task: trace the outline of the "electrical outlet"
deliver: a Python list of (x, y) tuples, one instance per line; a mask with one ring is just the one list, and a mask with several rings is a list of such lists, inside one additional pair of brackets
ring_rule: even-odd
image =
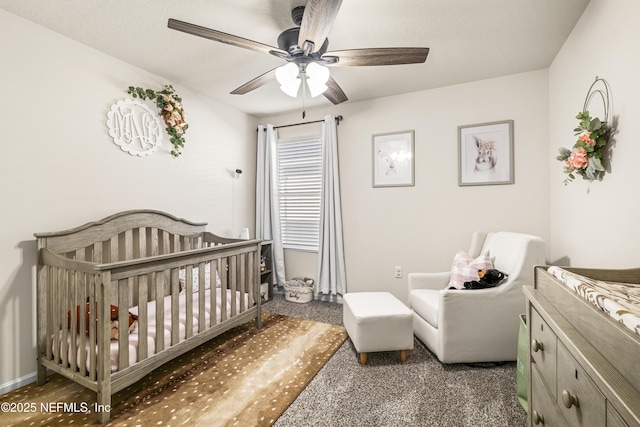
[(402, 266), (395, 266), (395, 278), (401, 278), (403, 277), (403, 273)]

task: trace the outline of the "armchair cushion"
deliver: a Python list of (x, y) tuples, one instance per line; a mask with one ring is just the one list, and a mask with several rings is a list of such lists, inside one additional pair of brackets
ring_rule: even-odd
[(464, 283), (467, 282), (477, 281), (480, 279), (478, 275), (478, 270), (492, 269), (494, 268), (493, 263), (490, 257), (489, 251), (486, 251), (478, 257), (474, 259), (464, 251), (459, 251), (454, 258), (452, 264), (450, 276), (450, 281), (447, 288), (464, 289)]
[(441, 296), (441, 290), (419, 289), (411, 292), (409, 296), (410, 302), (410, 306), (416, 314), (420, 316), (432, 326), (437, 329), (438, 325), (438, 314)]

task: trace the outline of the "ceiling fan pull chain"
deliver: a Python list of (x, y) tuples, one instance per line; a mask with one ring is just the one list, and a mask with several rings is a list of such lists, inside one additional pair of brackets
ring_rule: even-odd
[(302, 82), (302, 108), (303, 106), (302, 115), (303, 120), (306, 116), (305, 105), (306, 91), (307, 77), (305, 72), (301, 72)]

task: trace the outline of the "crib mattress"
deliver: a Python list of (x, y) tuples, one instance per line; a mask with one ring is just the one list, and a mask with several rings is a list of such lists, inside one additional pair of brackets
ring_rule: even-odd
[(556, 266), (548, 267), (548, 272), (583, 299), (591, 304), (621, 324), (636, 335), (640, 335), (640, 284), (608, 282), (597, 280), (573, 273)]
[[(164, 315), (163, 324), (160, 329), (156, 323), (156, 302), (152, 301), (147, 304), (147, 353), (149, 357), (156, 353), (156, 341), (159, 328), (164, 336), (164, 349), (170, 347), (171, 339), (171, 295), (164, 297)], [(183, 291), (179, 296), (179, 342), (186, 340), (186, 296)], [(140, 339), (137, 327), (129, 336), (129, 367), (137, 362)], [(118, 371), (119, 347), (117, 339), (110, 342), (110, 364), (112, 373)], [(199, 332), (199, 313), (198, 292), (193, 294), (193, 336)], [(211, 300), (210, 295), (211, 289), (206, 289), (205, 294), (205, 326), (208, 330), (211, 325)], [(221, 323), (221, 305), (222, 299), (221, 294), (222, 288), (214, 288), (216, 294), (216, 324)], [(249, 298), (248, 294), (236, 291), (235, 300), (236, 313), (240, 308), (241, 300), (244, 294), (244, 307), (249, 307)], [(232, 301), (232, 291), (226, 289), (226, 308), (227, 318), (230, 317)], [(81, 363), (80, 351), (86, 351), (87, 370), (89, 370), (89, 355), (90, 347), (88, 343), (84, 349), (78, 348), (77, 361), (79, 367)], [(138, 315), (138, 306), (128, 309), (132, 313)], [(68, 360), (72, 359), (71, 348), (69, 344)]]

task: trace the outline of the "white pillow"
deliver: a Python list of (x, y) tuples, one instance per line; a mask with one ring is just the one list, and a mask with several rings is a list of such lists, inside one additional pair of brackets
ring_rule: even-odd
[[(199, 291), (199, 267), (193, 267), (192, 272), (192, 289), (194, 293)], [(204, 267), (205, 275), (205, 290), (209, 290), (211, 286), (210, 271), (211, 270), (210, 263), (206, 263)], [(186, 278), (186, 269), (180, 269), (179, 274), (180, 288), (184, 289)], [(221, 287), (221, 280), (216, 269), (216, 287)]]
[(471, 281), (479, 281), (478, 270), (489, 269), (494, 268), (493, 263), (490, 257), (489, 250), (475, 259), (470, 256), (464, 251), (459, 251), (455, 256), (452, 263), (450, 277), (450, 281), (446, 288), (464, 289), (464, 282)]

